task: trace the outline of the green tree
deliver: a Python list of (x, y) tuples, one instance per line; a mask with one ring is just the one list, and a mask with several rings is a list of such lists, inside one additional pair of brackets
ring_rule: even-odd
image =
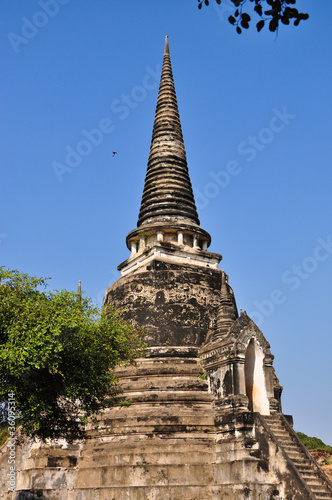
[(69, 440), (85, 436), (84, 425), (88, 417), (113, 404), (121, 396), (114, 371), (116, 366), (134, 363), (135, 358), (143, 354), (144, 347), (141, 330), (130, 325), (123, 320), (120, 313), (111, 308), (106, 312), (95, 307), (90, 299), (68, 291), (47, 291), (46, 278), (38, 278), (0, 267), (0, 422), (8, 418), (8, 398), (14, 399), (16, 412), (24, 434), (42, 439), (64, 437)]
[[(254, 12), (259, 19), (256, 25), (258, 33), (266, 24), (271, 32), (277, 32), (280, 24), (289, 25), (291, 21), (294, 21), (294, 25), (298, 26), (301, 20), (305, 20), (309, 18), (309, 14), (299, 12), (296, 8), (291, 6), (296, 4), (296, 0), (250, 0), (250, 4), (247, 4), (247, 0), (230, 0), (234, 5), (234, 14), (228, 17), (229, 22), (236, 27), (237, 34), (242, 34), (242, 29), (248, 29), (251, 21), (251, 16), (244, 9), (246, 4), (251, 5)], [(198, 0), (198, 8), (201, 9), (203, 5), (209, 6), (209, 0)], [(215, 0), (219, 5), (229, 0)]]
[(316, 437), (311, 437), (306, 435), (306, 434), (297, 431), (298, 436), (306, 447), (307, 449), (311, 450), (316, 449), (323, 450), (332, 451), (332, 447), (328, 445), (327, 445), (320, 439)]

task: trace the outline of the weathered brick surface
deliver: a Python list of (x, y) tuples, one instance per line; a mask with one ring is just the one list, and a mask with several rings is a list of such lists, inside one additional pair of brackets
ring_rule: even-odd
[(214, 326), (218, 311), (221, 280), (221, 271), (214, 269), (188, 267), (162, 262), (156, 260), (151, 268), (139, 273), (133, 273), (118, 280), (108, 288), (105, 297), (105, 302), (116, 306), (124, 311), (124, 316), (128, 321), (144, 326), (148, 333), (146, 341), (149, 346), (201, 346), (209, 332)]

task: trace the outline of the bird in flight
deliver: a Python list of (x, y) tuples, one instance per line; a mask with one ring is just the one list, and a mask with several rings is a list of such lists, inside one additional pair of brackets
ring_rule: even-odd
[(112, 155), (113, 157), (118, 153), (116, 151), (112, 151)]

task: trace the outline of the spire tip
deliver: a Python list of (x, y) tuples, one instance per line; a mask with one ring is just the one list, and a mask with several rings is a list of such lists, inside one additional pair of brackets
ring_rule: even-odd
[(169, 54), (169, 48), (168, 39), (168, 35), (166, 35), (165, 38), (165, 43), (164, 54)]

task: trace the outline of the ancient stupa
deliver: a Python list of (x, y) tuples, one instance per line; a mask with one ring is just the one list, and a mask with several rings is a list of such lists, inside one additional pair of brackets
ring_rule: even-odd
[[(332, 499), (332, 485), (295, 433), (292, 426), (292, 417), (283, 415), (281, 405), (281, 387), (275, 374), (270, 346), (261, 331), (244, 311), (239, 316), (233, 291), (229, 284), (227, 274), (218, 267), (222, 256), (208, 251), (212, 238), (200, 225), (189, 175), (170, 60), (168, 41), (166, 37), (162, 71), (146, 177), (137, 227), (127, 235), (127, 246), (131, 252), (130, 257), (118, 266), (122, 276), (106, 291), (104, 302), (123, 309), (126, 319), (144, 327), (148, 332), (146, 357), (138, 360), (137, 365), (118, 370), (118, 376), (124, 392), (122, 399), (129, 405), (115, 406), (104, 412), (97, 431), (91, 428), (86, 442), (70, 445), (64, 441), (43, 444), (27, 441), (17, 452), (18, 480), (16, 493), (6, 493), (6, 478), (0, 478), (2, 499), (42, 498), (56, 500), (210, 500), (225, 499), (275, 500)], [(6, 471), (6, 442), (0, 450), (0, 468)]]

